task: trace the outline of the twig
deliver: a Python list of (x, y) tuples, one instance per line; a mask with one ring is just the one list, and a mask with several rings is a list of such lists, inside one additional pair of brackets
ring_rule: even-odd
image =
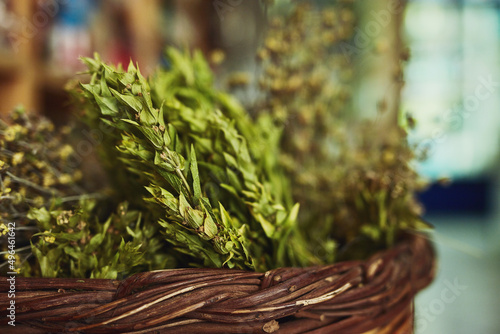
[[(21, 252), (28, 249), (31, 249), (31, 245), (27, 246), (21, 248), (17, 248), (15, 249), (16, 253), (19, 252)], [(0, 251), (0, 255), (8, 254), (10, 252), (8, 251), (2, 251), (1, 253)]]
[(61, 202), (64, 203), (74, 201), (78, 201), (81, 199), (87, 198), (92, 199), (101, 199), (105, 197), (103, 194), (98, 193), (95, 193), (91, 194), (86, 194), (78, 195), (63, 197), (61, 198)]
[(26, 185), (35, 189), (41, 192), (46, 193), (52, 195), (59, 194), (59, 192), (57, 190), (53, 189), (47, 189), (40, 186), (32, 182), (18, 177), (9, 172), (5, 173), (10, 176), (13, 180), (19, 183)]

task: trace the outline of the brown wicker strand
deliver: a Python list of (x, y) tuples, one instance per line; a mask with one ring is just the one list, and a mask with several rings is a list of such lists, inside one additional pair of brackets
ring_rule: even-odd
[(424, 234), (408, 234), (395, 247), (376, 254), (366, 261), (354, 261), (319, 267), (303, 268), (281, 268), (262, 273), (223, 269), (181, 269), (156, 271), (137, 274), (124, 280), (35, 278), (16, 277), (15, 284), (16, 328), (8, 326), (7, 308), (11, 301), (8, 295), (10, 284), (5, 276), (0, 278), (0, 329), (15, 333), (204, 333), (323, 333), (352, 334), (413, 333), (413, 297), (433, 280), (435, 272), (435, 255), (431, 243)]

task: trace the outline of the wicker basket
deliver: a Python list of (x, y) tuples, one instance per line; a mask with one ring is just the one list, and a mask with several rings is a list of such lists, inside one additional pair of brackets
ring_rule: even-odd
[(0, 287), (0, 326), (14, 333), (186, 333), (367, 333), (413, 333), (413, 299), (416, 293), (428, 285), (434, 277), (435, 256), (431, 243), (422, 235), (408, 235), (396, 246), (389, 250), (378, 253), (366, 261), (344, 262), (328, 266), (305, 268), (282, 268), (262, 273), (223, 269), (184, 269), (156, 271), (137, 274), (122, 281), (97, 279), (16, 278), (15, 315), (15, 327), (9, 326), (6, 309), (12, 299), (8, 298), (9, 282), (2, 276)]

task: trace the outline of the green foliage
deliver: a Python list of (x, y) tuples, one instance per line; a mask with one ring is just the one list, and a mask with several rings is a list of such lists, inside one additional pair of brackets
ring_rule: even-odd
[(158, 232), (152, 227), (145, 229), (142, 214), (137, 211), (129, 211), (127, 202), (119, 205), (118, 210), (103, 222), (98, 222), (95, 211), (96, 200), (82, 199), (76, 210), (57, 210), (49, 211), (45, 208), (32, 208), (27, 217), (36, 221), (42, 232), (35, 234), (32, 239), (32, 251), (40, 266), (41, 275), (45, 277), (75, 277), (108, 278), (113, 279), (125, 277), (133, 273), (154, 269), (158, 267), (165, 268), (173, 265), (173, 259), (166, 256), (158, 264), (155, 255), (161, 246), (161, 241), (154, 235)]
[(178, 252), (188, 255), (193, 264), (214, 267), (224, 266), (262, 270), (277, 266), (307, 264), (313, 260), (302, 243), (295, 248), (284, 246), (290, 239), (297, 235), (296, 224), (297, 206), (287, 208), (273, 190), (270, 173), (263, 168), (262, 152), (256, 149), (260, 156), (252, 156), (245, 135), (251, 138), (260, 131), (237, 104), (227, 96), (214, 90), (210, 71), (200, 54), (190, 55), (171, 49), (167, 52), (173, 69), (160, 71), (152, 77), (151, 86), (134, 65), (130, 64), (126, 71), (105, 65), (98, 57), (84, 60), (92, 77), (90, 84), (81, 84), (82, 95), (90, 102), (86, 111), (89, 120), (96, 126), (101, 121), (116, 129), (107, 140), (116, 151), (109, 153), (118, 158), (117, 163), (107, 168), (110, 174), (120, 173), (125, 166), (128, 172), (119, 183), (134, 188), (144, 187), (144, 192), (128, 192), (126, 200), (154, 213), (154, 218), (162, 227), (165, 238)]

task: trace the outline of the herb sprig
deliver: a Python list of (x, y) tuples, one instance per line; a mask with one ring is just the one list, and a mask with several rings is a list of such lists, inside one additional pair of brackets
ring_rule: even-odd
[[(129, 174), (121, 182), (143, 186), (146, 192), (128, 194), (129, 203), (138, 203), (154, 212), (167, 241), (178, 251), (190, 256), (192, 261), (211, 267), (223, 266), (264, 270), (274, 266), (304, 264), (311, 260), (305, 246), (295, 248), (285, 247), (289, 236), (297, 235), (296, 224), (298, 205), (287, 209), (273, 193), (273, 189), (259, 161), (250, 154), (246, 139), (238, 130), (234, 122), (217, 107), (222, 104), (227, 114), (241, 112), (227, 107), (229, 98), (220, 93), (206, 94), (214, 90), (206, 66), (198, 54), (192, 58), (172, 49), (168, 53), (173, 65), (171, 70), (157, 72), (152, 81), (153, 90), (134, 64), (130, 64), (126, 71), (106, 65), (98, 58), (84, 60), (92, 77), (91, 83), (81, 85), (83, 98), (91, 102), (85, 113), (92, 122), (104, 122), (118, 130), (108, 140), (116, 150), (113, 154), (121, 163), (112, 166), (111, 174), (125, 165)], [(247, 118), (246, 122), (248, 133), (256, 126)], [(193, 71), (204, 67), (205, 71)]]

